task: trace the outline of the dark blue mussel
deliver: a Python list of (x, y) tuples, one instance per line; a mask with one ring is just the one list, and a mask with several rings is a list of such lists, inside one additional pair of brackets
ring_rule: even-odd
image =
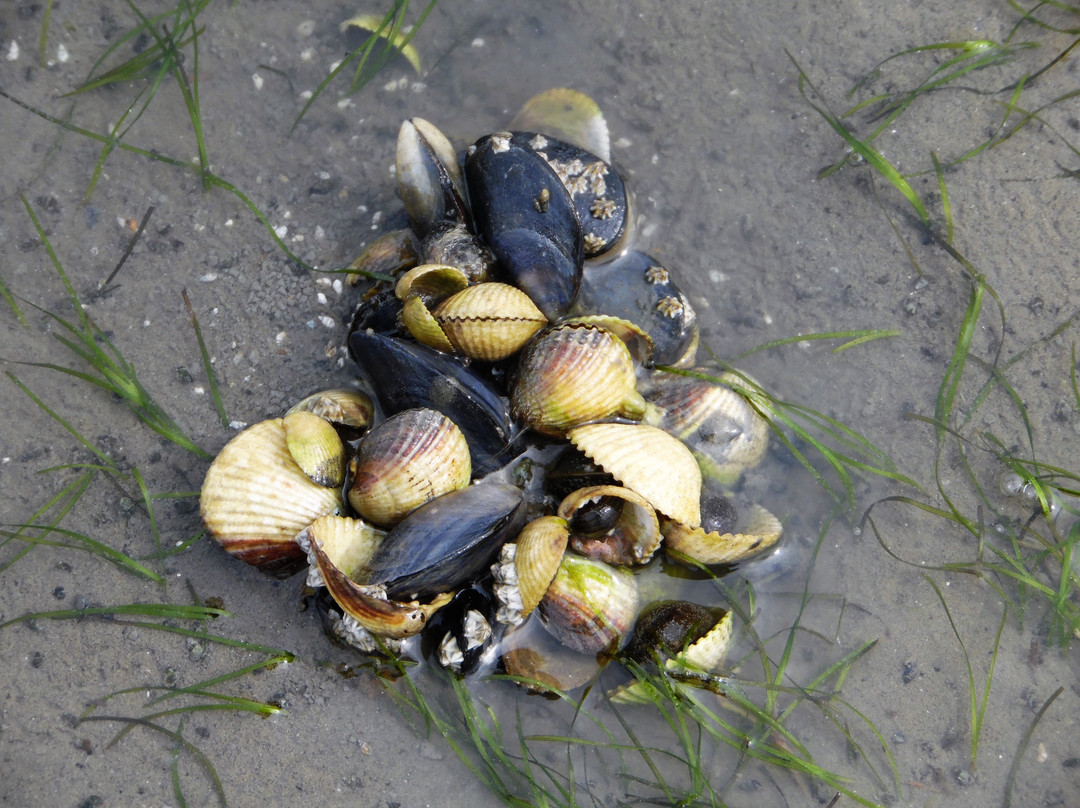
[(653, 362), (660, 365), (691, 366), (694, 361), (699, 335), (695, 312), (668, 272), (659, 262), (645, 253), (629, 250), (607, 263), (590, 262), (585, 270), (580, 290), (573, 310), (575, 314), (608, 314), (630, 320), (648, 332), (653, 342)]
[(388, 597), (393, 600), (406, 601), (419, 600), (425, 602), (441, 594), (455, 590), (473, 581), (491, 564), (503, 543), (516, 537), (525, 523), (527, 510), (524, 492), (510, 484), (480, 483), (436, 498), (414, 511), (385, 536), (369, 566), (368, 580), (385, 586)]
[(584, 256), (583, 232), (570, 195), (553, 169), (527, 142), (533, 135), (498, 132), (480, 139), (470, 149), (464, 166), (475, 228), (499, 263), (505, 280), (523, 290), (551, 321), (568, 311), (578, 291)]
[(583, 234), (584, 253), (587, 258), (598, 256), (618, 246), (627, 233), (630, 216), (629, 197), (621, 176), (605, 161), (581, 147), (543, 134), (515, 134), (514, 139), (535, 152), (547, 162), (570, 194)]
[(412, 408), (423, 407), (438, 410), (452, 420), (463, 432), (469, 445), (474, 476), (479, 477), (503, 467), (523, 449), (518, 439), (521, 431), (511, 418), (506, 402), (497, 395), (482, 378), (455, 359), (421, 345), (371, 331), (356, 330), (349, 337), (349, 350), (386, 416)]

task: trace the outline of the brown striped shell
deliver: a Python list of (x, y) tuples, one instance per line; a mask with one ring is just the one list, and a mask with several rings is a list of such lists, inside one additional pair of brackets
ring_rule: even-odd
[(575, 446), (624, 485), (644, 497), (657, 512), (688, 525), (700, 525), (700, 502), (702, 483), (699, 467), (689, 449), (680, 441), (659, 428), (640, 424), (589, 424), (569, 430), (568, 437)]
[(282, 419), (273, 419), (253, 425), (230, 440), (210, 465), (201, 490), (200, 509), (203, 521), (212, 537), (229, 553), (271, 574), (287, 575), (302, 567), (304, 555), (294, 540), (297, 534), (318, 518), (343, 507), (339, 489), (325, 487), (312, 481), (290, 454)]
[(518, 377), (511, 396), (511, 408), (514, 416), (538, 432), (558, 436), (577, 425), (619, 416), (640, 419), (645, 409), (644, 401), (637, 392), (635, 370), (630, 354), (621, 340), (607, 329), (577, 324), (554, 327), (535, 338), (520, 355)]
[(744, 469), (758, 465), (767, 451), (769, 428), (768, 423), (743, 396), (724, 385), (746, 383), (738, 374), (727, 372), (712, 380), (659, 372), (652, 374), (644, 394), (647, 400), (658, 408), (661, 414), (656, 425), (687, 443), (710, 476), (724, 483), (732, 483)]
[(296, 412), (307, 411), (321, 417), (338, 427), (343, 428), (351, 434), (358, 435), (368, 428), (374, 419), (375, 409), (371, 398), (360, 390), (350, 389), (329, 389), (309, 395), (293, 406), (286, 412), (286, 416)]
[(378, 525), (389, 526), (397, 523), (415, 508), (441, 495), (467, 486), (471, 476), (471, 460), (467, 442), (460, 429), (445, 415), (430, 409), (414, 409), (404, 411), (384, 421), (364, 438), (352, 466), (352, 483), (348, 493), (349, 502), (362, 517)]
[(701, 564), (710, 565), (735, 563), (762, 552), (775, 544), (782, 534), (782, 525), (776, 517), (762, 506), (756, 504), (751, 506), (745, 516), (741, 516), (734, 530), (725, 533), (707, 532), (700, 527), (691, 527), (671, 519), (661, 519), (661, 529), (665, 538), (665, 547), (684, 555)]

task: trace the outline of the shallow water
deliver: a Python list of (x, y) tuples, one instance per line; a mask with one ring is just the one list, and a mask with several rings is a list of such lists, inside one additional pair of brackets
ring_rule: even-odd
[[(356, 9), (338, 6), (316, 17), (310, 4), (241, 0), (205, 11), (198, 66), (203, 121), (212, 169), (249, 196), (302, 259), (323, 267), (343, 266), (373, 236), (403, 221), (390, 174), (396, 128), (404, 116), (426, 116), (460, 145), (501, 125), (528, 96), (549, 86), (572, 85), (599, 100), (645, 223), (641, 240), (684, 281), (698, 309), (707, 342), (723, 358), (793, 335), (867, 328), (896, 329), (897, 336), (834, 354), (835, 342), (797, 343), (755, 354), (738, 363), (778, 396), (834, 416), (885, 449), (901, 471), (933, 490), (934, 430), (906, 414), (931, 416), (971, 288), (943, 251), (923, 242), (902, 201), (863, 165), (817, 181), (818, 170), (843, 156), (844, 144), (798, 93), (796, 61), (838, 110), (850, 85), (885, 55), (929, 41), (1005, 38), (1017, 17), (1007, 4), (783, 3), (552, 3), (511, 14), (498, 4), (443, 2), (417, 37), (428, 70), (419, 82), (403, 61), (393, 63), (362, 95), (339, 102), (331, 90), (288, 136), (302, 99), (349, 46), (336, 24)], [(27, 301), (69, 317), (64, 290), (17, 194), (25, 193), (84, 302), (115, 266), (148, 206), (154, 214), (109, 294), (87, 303), (87, 312), (138, 370), (142, 383), (201, 446), (214, 453), (232, 435), (217, 420), (180, 292), (187, 288), (209, 345), (229, 418), (249, 423), (278, 414), (301, 395), (351, 378), (340, 347), (352, 301), (323, 278), (295, 270), (251, 213), (230, 193), (203, 190), (195, 174), (117, 150), (87, 202), (82, 201), (101, 147), (1, 99), (0, 238), (6, 246), (0, 280)], [(790, 724), (820, 764), (850, 776), (863, 798), (884, 804), (978, 806), (1002, 802), (1015, 755), (1038, 710), (1063, 687), (1037, 725), (1011, 783), (1013, 805), (1080, 805), (1077, 651), (1051, 645), (1044, 605), (1031, 598), (1022, 623), (1011, 614), (1004, 627), (972, 774), (968, 669), (947, 614), (917, 565), (974, 559), (976, 539), (947, 522), (893, 505), (873, 513), (896, 559), (856, 523), (871, 501), (911, 490), (869, 477), (857, 480), (854, 516), (835, 520), (816, 558), (809, 606), (792, 655), (789, 684), (802, 685), (839, 658), (876, 639), (842, 684), (842, 697), (875, 723), (896, 761), (898, 786), (872, 736), (857, 730), (881, 783), (817, 712), (799, 711)], [(204, 711), (185, 720), (185, 734), (214, 765), (231, 805), (487, 805), (496, 803), (438, 738), (420, 738), (371, 676), (342, 677), (337, 666), (355, 658), (331, 645), (299, 605), (300, 581), (270, 582), (202, 542), (167, 561), (167, 591), (82, 553), (40, 546), (0, 573), (0, 623), (27, 612), (137, 602), (220, 597), (233, 616), (211, 627), (226, 636), (293, 651), (297, 662), (220, 686), (224, 692), (283, 703), (287, 712), (270, 718)], [(108, 746), (118, 723), (76, 723), (89, 704), (119, 689), (191, 684), (265, 658), (129, 625), (41, 620), (0, 629), (6, 686), (0, 716), (0, 805), (172, 805), (172, 740), (141, 729)], [(1077, 274), (1075, 157), (1062, 142), (1076, 131), (1076, 109), (1065, 103), (1008, 142), (947, 174), (958, 248), (988, 277), (1005, 311), (1004, 333), (989, 301), (972, 341), (973, 354), (990, 362), (1002, 338), (1002, 362), (1049, 334), (1080, 308)], [(151, 434), (119, 403), (89, 386), (15, 361), (70, 362), (48, 317), (24, 302), (25, 327), (3, 306), (3, 366), (125, 469), (136, 464), (152, 492), (197, 490), (207, 464)], [(0, 5), (0, 89), (59, 118), (94, 61), (134, 20), (122, 4), (65, 4), (53, 10), (45, 67), (38, 63), (41, 4)], [(756, 628), (777, 658), (800, 603), (805, 568), (827, 511), (826, 500), (780, 446), (746, 481), (786, 523), (788, 562), (760, 578)], [(5, 522), (22, 522), (78, 474), (39, 470), (94, 459), (72, 436), (4, 378), (0, 479)], [(915, 103), (876, 144), (902, 172), (929, 168), (929, 150), (955, 156), (984, 139), (999, 119), (1003, 97), (944, 91)], [(1041, 460), (1075, 470), (1080, 420), (1069, 379), (1075, 327), (1041, 344), (1007, 371), (1027, 410)], [(970, 575), (935, 573), (982, 693), (1003, 606), (996, 590)], [(138, 557), (155, 549), (147, 518), (110, 484), (98, 480), (62, 524)], [(180, 93), (168, 79), (124, 140), (187, 161), (197, 154)], [(776, 769), (747, 766), (723, 795), (729, 805), (826, 803), (833, 793)], [(98, 90), (75, 100), (72, 122), (96, 132), (119, 120), (142, 84)], [(999, 87), (1046, 64), (1069, 38), (1025, 28), (1022, 37), (1045, 42), (1016, 65), (965, 79), (966, 86)], [(1007, 400), (996, 393), (978, 408), (967, 430), (1022, 447), (1025, 429)], [(155, 511), (168, 547), (200, 529), (193, 500), (158, 500)], [(873, 91), (906, 86), (929, 72), (930, 56), (894, 61)], [(1067, 92), (1078, 62), (1070, 57), (1031, 89), (1030, 106)], [(951, 449), (941, 457), (950, 495), (968, 515), (979, 508)], [(217, 803), (204, 772), (186, 756), (180, 768), (189, 806)], [(623, 780), (592, 768), (584, 775), (604, 805), (622, 798)], [(497, 689), (489, 698), (521, 705), (548, 732), (549, 703)], [(107, 701), (95, 715), (143, 715), (141, 692)], [(976, 453), (975, 473), (993, 498), (999, 465)], [(974, 361), (958, 406), (970, 407), (983, 377)], [(722, 789), (734, 761), (725, 751), (708, 771)], [(1022, 518), (1024, 504), (1001, 497), (991, 503)], [(936, 185), (931, 174), (912, 182), (926, 196)], [(634, 725), (655, 729), (654, 717), (640, 710)], [(889, 216), (923, 270), (914, 270)], [(751, 660), (736, 675), (757, 675)]]

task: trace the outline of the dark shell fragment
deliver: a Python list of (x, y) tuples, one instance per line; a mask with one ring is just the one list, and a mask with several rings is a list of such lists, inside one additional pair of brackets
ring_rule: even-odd
[(353, 331), (348, 340), (353, 358), (377, 399), (385, 415), (392, 415), (407, 409), (422, 407), (438, 410), (451, 419), (463, 431), (470, 448), (474, 476), (481, 476), (504, 466), (522, 450), (518, 438), (520, 431), (511, 419), (507, 405), (479, 376), (451, 357), (424, 346), (369, 331)]
[(705, 607), (686, 601), (668, 601), (655, 604), (642, 612), (636, 623), (633, 636), (625, 651), (626, 656), (642, 665), (672, 657), (684, 651), (689, 646), (706, 635), (717, 623), (717, 615)]
[(465, 173), (476, 229), (495, 256), (506, 280), (524, 291), (551, 321), (569, 310), (579, 289), (584, 254), (583, 234), (570, 194), (545, 160), (532, 149), (523, 147), (511, 133), (501, 132), (481, 138), (469, 151), (465, 164)]
[(368, 579), (370, 583), (384, 585), (389, 598), (402, 601), (427, 600), (440, 594), (452, 591), (474, 580), (490, 565), (503, 543), (517, 536), (525, 522), (527, 509), (523, 491), (513, 486), (502, 484), (476, 484), (433, 500), (414, 511), (385, 536), (370, 564)]

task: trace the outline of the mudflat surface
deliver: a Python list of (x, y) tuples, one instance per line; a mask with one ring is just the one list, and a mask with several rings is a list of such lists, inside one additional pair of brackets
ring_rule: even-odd
[[(550, 86), (572, 86), (596, 98), (608, 117), (615, 161), (633, 189), (642, 220), (637, 242), (676, 273), (698, 310), (705, 342), (723, 359), (789, 336), (874, 328), (897, 334), (834, 354), (842, 340), (795, 342), (736, 361), (777, 397), (827, 414), (867, 437), (929, 493), (870, 476), (855, 478), (856, 507), (833, 518), (815, 559), (812, 552), (830, 503), (780, 444), (744, 484), (786, 523), (782, 555), (757, 571), (757, 632), (779, 659), (812, 559), (811, 592), (785, 684), (804, 687), (833, 662), (876, 639), (842, 683), (841, 697), (873, 722), (895, 761), (895, 779), (879, 742), (846, 711), (877, 777), (819, 712), (798, 712), (790, 725), (821, 765), (853, 777), (852, 787), (872, 804), (954, 806), (1015, 805), (1080, 805), (1077, 643), (1061, 650), (1045, 600), (1002, 579), (919, 569), (975, 559), (1001, 538), (995, 520), (1024, 521), (1032, 504), (1000, 493), (992, 439), (1024, 456), (1029, 430), (1040, 462), (1075, 470), (1080, 422), (1074, 386), (1076, 327), (1055, 331), (1080, 310), (1076, 101), (1055, 104), (1005, 142), (945, 172), (958, 249), (989, 282), (953, 420), (971, 447), (969, 471), (951, 443), (939, 454), (930, 418), (971, 298), (971, 277), (918, 227), (909, 204), (859, 160), (821, 180), (818, 171), (844, 157), (846, 145), (800, 93), (797, 62), (836, 113), (864, 98), (916, 86), (958, 50), (897, 58), (853, 99), (844, 94), (885, 56), (935, 41), (1006, 40), (1019, 18), (1007, 4), (554, 2), (515, 9), (487, 2), (437, 4), (417, 37), (423, 73), (396, 59), (358, 96), (336, 81), (292, 130), (308, 93), (356, 42), (337, 25), (360, 8), (243, 0), (212, 5), (201, 14), (197, 72), (203, 132), (212, 171), (248, 197), (299, 259), (323, 269), (345, 266), (372, 237), (405, 223), (392, 178), (395, 133), (402, 118), (420, 115), (438, 124), (458, 148), (501, 126), (528, 97)], [(353, 379), (343, 344), (354, 295), (331, 276), (298, 269), (240, 198), (223, 187), (204, 188), (197, 172), (117, 147), (102, 159), (103, 143), (34, 114), (28, 107), (101, 136), (120, 121), (124, 144), (188, 164), (199, 157), (183, 95), (171, 77), (150, 97), (143, 79), (66, 97), (137, 19), (124, 3), (56, 3), (42, 51), (43, 2), (0, 4), (1, 282), (18, 297), (25, 324), (0, 303), (3, 368), (123, 470), (137, 469), (150, 493), (197, 491), (208, 462), (159, 438), (116, 399), (79, 380), (18, 362), (58, 363), (84, 369), (55, 338), (64, 331), (46, 312), (74, 318), (67, 294), (19, 195), (31, 205), (88, 314), (137, 371), (141, 384), (202, 448), (215, 454), (241, 425), (276, 416), (306, 393)], [(184, 735), (214, 767), (230, 805), (469, 806), (498, 804), (437, 736), (419, 734), (372, 676), (343, 677), (341, 666), (358, 660), (326, 640), (314, 615), (300, 611), (300, 578), (275, 582), (228, 559), (207, 540), (156, 563), (167, 584), (152, 584), (84, 552), (11, 540), (8, 534), (84, 473), (55, 467), (101, 462), (8, 377), (0, 379), (0, 497), (6, 538), (0, 551), (0, 624), (29, 612), (217, 597), (233, 615), (205, 628), (227, 637), (294, 652), (296, 661), (216, 686), (218, 692), (281, 703), (284, 713), (265, 719), (234, 712), (195, 712), (183, 720)], [(173, 738), (140, 726), (110, 745), (122, 722), (79, 722), (79, 716), (147, 716), (150, 688), (191, 685), (261, 661), (266, 656), (135, 625), (86, 619), (28, 621), (0, 628), (0, 805), (155, 806), (173, 804)], [(1069, 36), (1027, 24), (1013, 38), (1041, 45), (916, 100), (874, 143), (943, 222), (931, 151), (947, 163), (998, 132), (1015, 80), (1046, 65), (1071, 42)], [(133, 478), (122, 492), (99, 475), (61, 524), (138, 558), (157, 548)], [(722, 751), (704, 772), (730, 805), (826, 804), (834, 791), (773, 767), (750, 764), (734, 773), (734, 752)], [(974, 524), (972, 532), (909, 506), (883, 504), (872, 513), (886, 549), (858, 520), (872, 501), (903, 494), (942, 508), (934, 466), (949, 498)], [(162, 547), (173, 547), (201, 529), (195, 499), (154, 500)], [(1031, 111), (1073, 89), (1078, 61), (1072, 54), (1025, 89), (1019, 106)], [(215, 411), (181, 293), (186, 289), (199, 318), (232, 428), (223, 428)], [(188, 806), (217, 804), (205, 768), (185, 749), (177, 770)], [(605, 806), (627, 798), (620, 772), (577, 772)], [(479, 697), (547, 719), (551, 704), (496, 687)], [(979, 703), (994, 661), (973, 771), (969, 666)], [(150, 221), (107, 295), (96, 295), (151, 205)], [(1016, 396), (979, 392), (995, 359)], [(148, 47), (147, 37), (119, 45), (106, 67)], [(644, 708), (628, 715), (643, 734), (664, 724)], [(1024, 612), (1009, 611), (994, 660), (1005, 592)], [(1077, 518), (1070, 500), (1056, 527), (1063, 537)], [(849, 124), (865, 137), (876, 123), (855, 115)], [(733, 675), (761, 676), (751, 658)], [(966, 480), (971, 473), (988, 496), (981, 502)], [(1040, 569), (1052, 588), (1056, 561)], [(175, 731), (176, 718), (151, 719)]]

